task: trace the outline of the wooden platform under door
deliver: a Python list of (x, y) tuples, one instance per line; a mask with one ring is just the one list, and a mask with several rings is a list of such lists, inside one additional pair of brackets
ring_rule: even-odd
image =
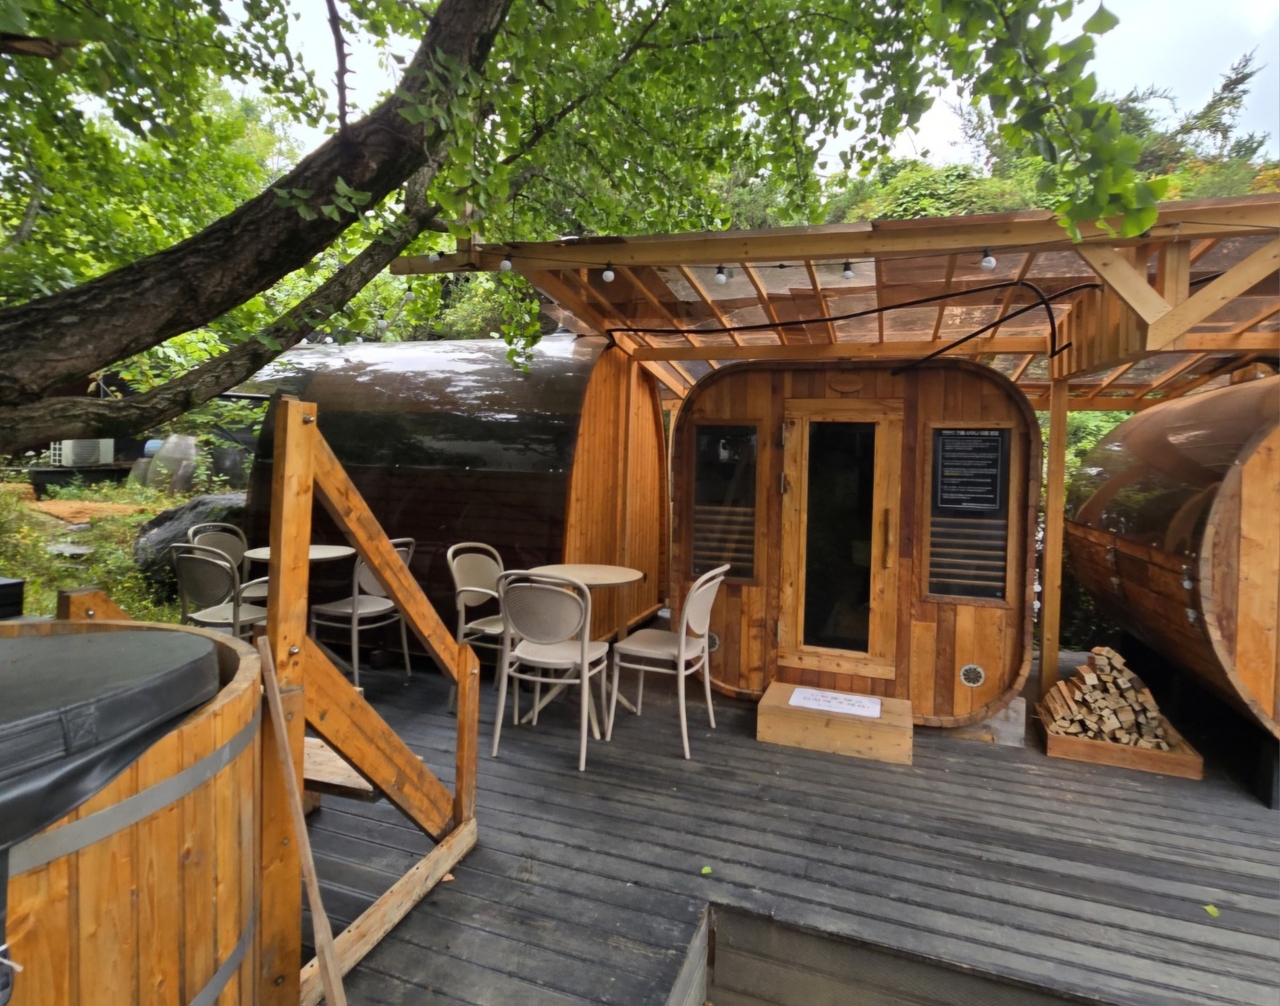
[[(890, 698), (874, 699), (880, 705), (878, 717), (802, 707), (791, 704), (793, 693), (804, 687), (780, 682), (772, 682), (758, 705), (757, 740), (782, 745), (898, 764), (911, 764), (913, 744), (912, 708), (909, 701)], [(849, 693), (827, 692), (817, 689), (804, 689), (841, 700), (850, 698)]]

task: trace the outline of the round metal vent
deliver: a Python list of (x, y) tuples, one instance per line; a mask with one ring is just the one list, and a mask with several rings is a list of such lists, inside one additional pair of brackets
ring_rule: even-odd
[(983, 668), (976, 664), (967, 664), (961, 668), (959, 674), (961, 682), (970, 687), (977, 687), (983, 684), (985, 680), (985, 672)]
[(720, 640), (717, 634), (711, 631), (708, 635), (708, 648), (710, 652), (714, 652), (718, 650), (720, 646)]

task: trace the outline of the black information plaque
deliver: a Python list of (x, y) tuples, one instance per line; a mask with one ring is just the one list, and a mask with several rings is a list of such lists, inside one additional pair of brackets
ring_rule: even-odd
[(1009, 433), (1008, 429), (935, 429), (933, 448), (935, 490), (933, 504), (936, 513), (951, 514), (965, 513), (995, 516), (1003, 513), (1006, 507), (1005, 485), (1007, 478)]

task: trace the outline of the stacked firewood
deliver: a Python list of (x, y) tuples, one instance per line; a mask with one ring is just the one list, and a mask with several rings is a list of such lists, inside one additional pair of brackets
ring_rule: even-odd
[(1045, 727), (1052, 733), (1127, 745), (1145, 749), (1170, 750), (1162, 718), (1152, 694), (1126, 666), (1122, 657), (1111, 648), (1097, 647), (1090, 653), (1087, 664), (1077, 668), (1075, 676), (1058, 682), (1045, 696), (1043, 704)]

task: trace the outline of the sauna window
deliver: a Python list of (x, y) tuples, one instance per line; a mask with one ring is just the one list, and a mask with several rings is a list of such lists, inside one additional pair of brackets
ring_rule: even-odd
[(933, 435), (930, 547), (928, 578), (930, 594), (982, 598), (1003, 599), (1005, 595), (1008, 533), (1009, 430), (935, 429)]
[(731, 566), (728, 576), (751, 579), (754, 574), (757, 431), (754, 426), (717, 426), (697, 426), (695, 437), (694, 506), (692, 526), (692, 564), (694, 577), (726, 563)]

